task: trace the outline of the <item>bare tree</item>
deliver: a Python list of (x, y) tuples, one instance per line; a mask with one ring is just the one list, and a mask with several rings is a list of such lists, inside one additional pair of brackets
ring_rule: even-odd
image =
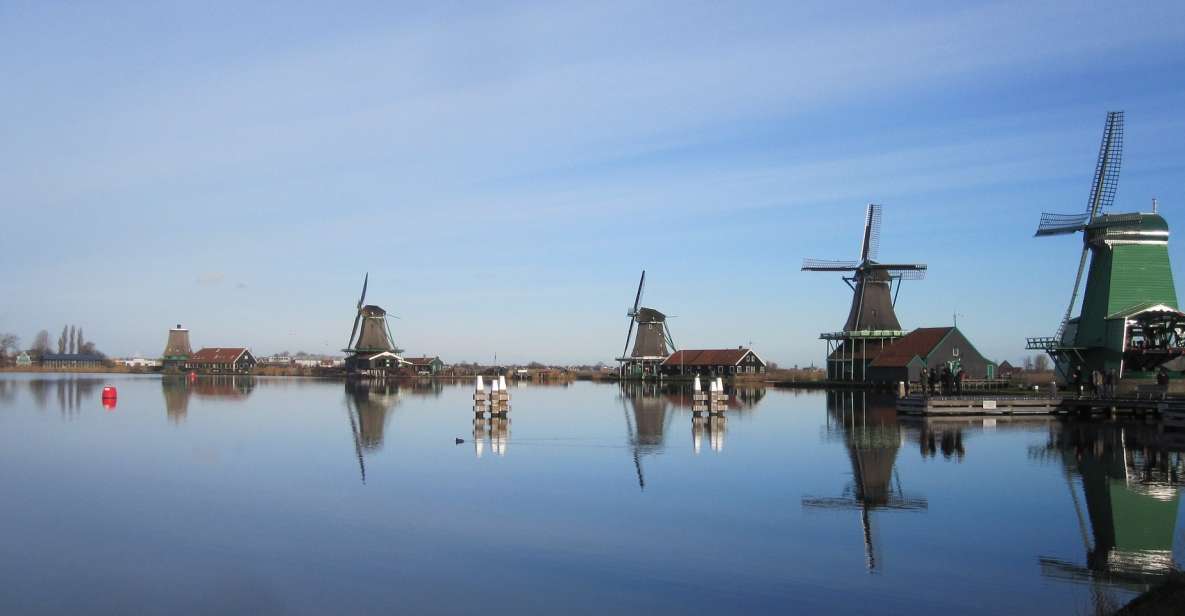
[(1035, 369), (1042, 372), (1047, 371), (1050, 367), (1050, 362), (1048, 356), (1040, 354), (1035, 357), (1034, 361)]
[(38, 356), (51, 352), (51, 346), (49, 334), (47, 330), (40, 330), (36, 335), (32, 346), (30, 350)]
[(68, 326), (63, 325), (63, 329), (58, 341), (58, 354), (65, 354), (66, 352), (67, 344)]
[(1034, 370), (1034, 363), (1033, 356), (1026, 356), (1023, 361), (1023, 370), (1030, 372)]
[(81, 353), (85, 351), (83, 351), (83, 347), (85, 346), (82, 327), (79, 327), (77, 331), (76, 338), (76, 346), (77, 352)]
[(19, 337), (10, 333), (0, 333), (0, 363), (7, 357), (9, 350), (16, 351), (19, 347)]
[(77, 352), (77, 343), (76, 330), (74, 326), (70, 324), (69, 329), (69, 334), (67, 339), (68, 343), (67, 347), (68, 353), (73, 354)]

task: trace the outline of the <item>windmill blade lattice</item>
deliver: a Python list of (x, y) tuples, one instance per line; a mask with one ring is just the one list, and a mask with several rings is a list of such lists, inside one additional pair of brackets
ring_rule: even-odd
[(801, 269), (804, 271), (854, 271), (859, 267), (860, 263), (856, 261), (846, 260), (805, 259), (804, 260)]
[(882, 215), (882, 209), (880, 205), (874, 204), (870, 204), (867, 206), (865, 228), (860, 255), (860, 261), (864, 262), (877, 259), (879, 255), (880, 234)]
[(1103, 139), (1101, 144), (1094, 178), (1092, 184), (1090, 202), (1088, 206), (1089, 219), (1093, 219), (1113, 204), (1118, 184), (1118, 179), (1121, 165), (1124, 128), (1124, 111), (1108, 112)]

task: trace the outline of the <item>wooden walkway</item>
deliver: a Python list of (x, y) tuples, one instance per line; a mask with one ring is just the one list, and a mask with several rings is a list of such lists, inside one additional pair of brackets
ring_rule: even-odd
[(1088, 416), (1099, 415), (1116, 416), (1120, 415), (1141, 417), (1148, 416), (1160, 417), (1166, 427), (1185, 428), (1185, 398), (1157, 395), (1153, 396), (1136, 394), (1110, 398), (1106, 397), (1064, 395), (999, 395), (988, 393), (970, 393), (950, 396), (935, 395), (925, 396), (916, 393), (897, 400), (897, 409), (901, 414), (930, 416), (1066, 414)]
[(969, 394), (943, 396), (939, 395), (925, 396), (915, 394), (898, 399), (897, 410), (903, 414), (918, 415), (1039, 415), (1056, 414), (1063, 399), (1059, 396), (1044, 396), (977, 393)]

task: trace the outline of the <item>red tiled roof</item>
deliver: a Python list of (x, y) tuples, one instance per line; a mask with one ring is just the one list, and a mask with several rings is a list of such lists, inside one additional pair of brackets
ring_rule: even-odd
[(954, 327), (937, 327), (935, 328), (918, 328), (901, 338), (885, 349), (869, 364), (874, 367), (904, 367), (916, 356), (925, 356), (944, 339)]
[(752, 350), (740, 348), (738, 349), (698, 350), (679, 350), (667, 357), (663, 364), (668, 365), (699, 366), (736, 365)]
[(233, 363), (239, 356), (248, 350), (244, 348), (226, 348), (217, 347), (213, 348), (203, 348), (190, 356), (189, 362), (210, 363)]
[(415, 365), (430, 365), (434, 361), (438, 359), (437, 357), (405, 357), (404, 360), (409, 363)]

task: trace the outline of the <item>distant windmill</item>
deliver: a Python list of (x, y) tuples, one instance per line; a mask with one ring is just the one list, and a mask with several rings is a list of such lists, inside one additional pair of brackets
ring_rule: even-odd
[(867, 207), (858, 261), (805, 259), (801, 271), (830, 272), (844, 272), (843, 280), (854, 291), (851, 306), (842, 332), (821, 335), (823, 339), (828, 340), (828, 376), (830, 380), (864, 380), (869, 348), (881, 348), (904, 335), (895, 312), (895, 305), (901, 281), (924, 279), (927, 265), (916, 263), (882, 263), (878, 261), (882, 206), (870, 203)]
[(347, 371), (353, 373), (365, 373), (375, 377), (391, 368), (397, 368), (404, 362), (398, 355), (402, 350), (395, 346), (387, 320), (387, 312), (377, 305), (364, 305), (368, 283), (368, 272), (356, 308), (356, 315), (348, 344), (344, 351), (349, 354), (346, 360)]
[[(616, 360), (621, 363), (622, 376), (636, 376), (644, 378), (656, 374), (659, 364), (668, 357), (671, 351), (676, 349), (666, 322), (668, 316), (657, 310), (641, 306), (646, 274), (643, 270), (638, 286), (633, 307), (627, 312), (630, 322), (626, 340), (622, 355)], [(633, 339), (633, 350), (629, 350), (631, 338)], [(634, 333), (635, 323), (638, 327), (636, 337)]]
[[(1087, 371), (1117, 369), (1127, 372), (1153, 371), (1160, 363), (1182, 355), (1181, 344), (1166, 345), (1156, 340), (1155, 332), (1180, 332), (1185, 325), (1185, 314), (1179, 311), (1167, 247), (1169, 232), (1167, 223), (1155, 210), (1150, 213), (1106, 213), (1114, 203), (1121, 165), (1124, 136), (1124, 112), (1108, 112), (1086, 211), (1070, 215), (1043, 213), (1035, 237), (1082, 233), (1083, 244), (1070, 300), (1054, 337), (1028, 339), (1028, 349), (1046, 351), (1052, 356), (1063, 376), (1068, 376), (1071, 362)], [(1079, 318), (1072, 318), (1084, 278), (1086, 285)], [(1133, 353), (1128, 347), (1135, 340), (1141, 341)]]

